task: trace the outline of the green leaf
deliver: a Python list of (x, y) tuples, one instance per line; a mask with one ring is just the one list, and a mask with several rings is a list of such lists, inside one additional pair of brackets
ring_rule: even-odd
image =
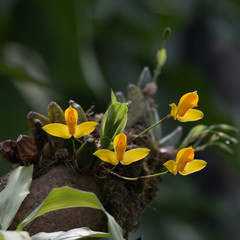
[(108, 219), (108, 229), (111, 234), (111, 238), (114, 240), (124, 240), (124, 238), (122, 236), (122, 230), (120, 226), (119, 226), (115, 220), (110, 214), (105, 211), (105, 213)]
[(121, 103), (117, 102), (115, 103), (110, 105), (104, 116), (103, 121), (102, 121), (100, 130), (101, 146), (103, 148), (108, 148), (108, 145), (104, 145), (106, 144), (101, 140), (107, 137), (112, 141), (115, 136), (123, 131), (126, 125), (127, 119), (127, 113), (128, 109), (125, 103)]
[(32, 165), (28, 167), (19, 167), (12, 172), (9, 176), (7, 185), (4, 190), (0, 193), (0, 224), (2, 229), (5, 230), (9, 227), (23, 201), (30, 191), (30, 186), (32, 181), (33, 165)]
[(95, 237), (97, 238), (110, 237), (110, 235), (109, 233), (99, 232), (93, 231), (86, 227), (82, 227), (84, 228), (78, 228), (70, 230), (66, 232), (61, 231), (57, 232), (49, 233), (42, 232), (32, 236), (32, 240), (75, 240), (82, 239), (88, 237)]
[(146, 86), (146, 84), (151, 82), (152, 80), (152, 76), (150, 71), (148, 67), (144, 67), (139, 77), (138, 81), (137, 86), (142, 89)]
[(215, 142), (211, 143), (211, 146), (216, 146), (217, 147), (222, 151), (227, 154), (232, 155), (233, 154), (233, 150), (225, 144), (220, 142)]
[(101, 147), (104, 148), (106, 148), (111, 149), (110, 145), (112, 141), (111, 140), (109, 137), (105, 136), (100, 138), (101, 143)]
[(30, 236), (28, 232), (22, 231), (1, 231), (0, 229), (0, 240), (32, 240), (32, 238)]
[(188, 147), (190, 144), (191, 143), (195, 141), (203, 132), (204, 131), (208, 128), (207, 127), (206, 125), (199, 124), (201, 125), (197, 125), (192, 128), (179, 147), (179, 149), (186, 147)]
[(235, 132), (238, 132), (238, 129), (232, 126), (225, 124), (214, 124), (216, 125), (212, 125), (208, 128), (211, 130), (215, 130), (226, 131), (228, 132), (229, 131)]
[(238, 140), (236, 138), (232, 137), (229, 135), (223, 132), (217, 132), (215, 133), (217, 137), (218, 136), (221, 140), (225, 140), (225, 141), (230, 143), (233, 144), (238, 144)]
[(26, 218), (18, 225), (17, 230), (22, 230), (24, 226), (36, 218), (44, 214), (45, 213), (60, 209), (68, 208), (73, 207), (88, 207), (101, 210), (106, 214), (108, 221), (108, 229), (111, 235), (114, 240), (123, 240), (122, 234), (122, 230), (113, 217), (109, 214), (107, 212), (98, 199), (95, 194), (91, 192), (87, 192), (71, 188), (66, 186), (66, 187), (57, 188), (52, 190), (43, 202)]
[(56, 102), (52, 101), (48, 106), (48, 119), (50, 123), (60, 123), (65, 124), (65, 117), (64, 113), (62, 109)]
[(181, 137), (183, 128), (180, 126), (179, 125), (176, 129), (166, 136), (159, 141), (160, 146), (176, 146), (178, 144)]
[[(150, 108), (147, 102), (146, 103), (146, 108), (143, 110), (145, 111), (144, 116), (144, 120), (149, 127), (160, 121), (160, 118), (157, 110), (155, 109), (157, 108)], [(155, 129), (151, 129), (149, 132), (151, 133), (152, 137), (152, 138), (156, 144), (160, 141), (162, 133), (162, 129), (161, 125), (158, 125), (153, 128)]]
[(128, 100), (132, 102), (131, 103), (129, 106), (128, 112), (127, 127), (130, 127), (134, 125), (138, 120), (143, 118), (144, 114), (146, 111), (146, 102), (140, 88), (133, 84), (129, 84), (128, 87)]
[[(70, 100), (69, 102), (69, 106), (70, 105), (77, 110), (78, 114), (78, 124), (85, 122), (89, 121), (88, 120), (86, 114), (81, 106), (77, 103), (72, 100)], [(65, 116), (64, 119), (65, 121)]]
[(111, 90), (111, 104), (113, 104), (117, 102), (117, 99), (112, 89)]

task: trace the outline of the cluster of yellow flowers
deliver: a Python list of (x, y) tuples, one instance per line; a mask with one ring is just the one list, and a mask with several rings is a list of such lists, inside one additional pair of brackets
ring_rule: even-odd
[[(146, 157), (149, 154), (150, 150), (146, 148), (139, 148), (133, 149), (126, 151), (127, 145), (127, 136), (123, 133), (119, 133), (121, 134), (116, 135), (113, 141), (113, 145), (114, 151), (107, 149), (99, 149), (93, 154), (103, 161), (107, 162), (113, 165), (117, 165), (119, 162), (124, 165), (127, 165), (142, 159)], [(65, 111), (65, 118), (66, 124), (56, 123), (47, 124), (42, 128), (48, 133), (54, 136), (66, 139), (72, 138), (80, 138), (93, 132), (98, 124), (98, 123), (90, 121), (82, 123), (77, 125), (78, 118), (78, 114), (76, 110), (70, 106)], [(163, 164), (169, 171), (175, 175), (179, 172), (182, 175), (187, 175), (193, 173), (202, 169), (206, 166), (206, 162), (202, 160), (198, 160), (194, 159), (194, 150), (190, 145), (190, 147), (181, 149), (177, 154), (176, 160), (169, 160)], [(203, 112), (199, 110), (192, 108), (197, 107), (199, 99), (197, 92), (193, 92), (187, 93), (182, 96), (177, 106), (175, 103), (170, 104), (171, 110), (170, 116), (171, 116), (181, 122), (194, 121), (199, 120), (203, 118)]]

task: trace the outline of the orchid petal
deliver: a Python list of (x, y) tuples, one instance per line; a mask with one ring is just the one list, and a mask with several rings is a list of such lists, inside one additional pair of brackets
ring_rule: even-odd
[(94, 153), (92, 153), (103, 161), (110, 163), (113, 165), (117, 165), (118, 163), (117, 158), (116, 160), (116, 156), (114, 152), (107, 149), (102, 149), (98, 150)]
[(70, 106), (65, 110), (65, 118), (67, 121), (69, 113), (71, 114), (71, 111), (73, 113), (76, 123), (78, 120), (78, 115), (77, 110), (73, 108)]
[(185, 148), (180, 151), (179, 152), (177, 155), (176, 164), (177, 162), (177, 170), (179, 171), (183, 171), (186, 165), (194, 159), (194, 149), (193, 151), (192, 147), (188, 147), (190, 148)]
[(121, 142), (125, 143), (125, 150), (127, 145), (126, 141), (127, 143), (127, 138), (125, 134), (123, 133), (116, 135), (114, 139), (113, 146), (114, 144), (114, 151), (116, 151), (117, 145), (119, 142), (120, 137), (122, 141)]
[(72, 135), (76, 138), (79, 138), (83, 136), (87, 135), (95, 130), (96, 126), (97, 124), (98, 126), (98, 123), (90, 121), (89, 122), (85, 122), (80, 124), (76, 126), (75, 131), (76, 132)]
[(188, 93), (182, 96), (179, 102), (178, 107), (178, 116), (183, 117), (188, 110), (194, 107), (196, 107), (199, 100), (199, 98), (197, 92), (191, 92), (189, 93)]
[(175, 161), (173, 160), (169, 160), (163, 164), (168, 170), (170, 172), (174, 174), (175, 176), (177, 173), (177, 165)]
[(139, 160), (143, 159), (145, 157), (149, 154), (150, 150), (146, 148), (135, 148), (137, 149), (132, 149), (128, 151), (125, 152), (123, 160), (120, 162), (124, 165), (128, 165)]
[(175, 103), (171, 103), (173, 104), (170, 104), (171, 109), (171, 113), (174, 119), (176, 120), (177, 116), (177, 111), (178, 109)]
[(177, 119), (181, 122), (196, 121), (202, 119), (204, 115), (202, 111), (195, 109), (189, 109), (185, 114), (183, 117), (180, 117), (178, 114)]
[(205, 167), (207, 163), (207, 162), (203, 160), (198, 160), (196, 159), (188, 163), (185, 167), (183, 171), (179, 171), (180, 174), (182, 175), (186, 175), (199, 171)]
[(193, 160), (194, 158), (194, 149), (190, 146), (191, 147), (180, 149), (182, 150), (178, 151), (176, 158), (176, 162), (177, 164), (185, 159)]
[(66, 125), (59, 123), (51, 123), (53, 124), (48, 124), (43, 127), (42, 129), (51, 135), (62, 138), (67, 139), (71, 137), (72, 136), (69, 132), (69, 130), (67, 126), (68, 125)]
[(114, 138), (114, 150), (116, 154), (116, 157), (118, 161), (122, 161), (124, 157), (124, 154), (126, 150), (127, 144), (126, 139), (127, 139), (125, 134), (122, 133), (118, 135)]

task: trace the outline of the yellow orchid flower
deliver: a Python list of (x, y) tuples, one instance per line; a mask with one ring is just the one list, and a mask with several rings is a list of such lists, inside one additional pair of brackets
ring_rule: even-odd
[(176, 175), (178, 171), (181, 175), (187, 175), (198, 171), (202, 169), (207, 165), (206, 161), (202, 160), (194, 159), (194, 149), (191, 147), (187, 147), (189, 148), (184, 148), (180, 150), (177, 154), (176, 159), (176, 163), (174, 160), (170, 160), (164, 163), (163, 165), (167, 168), (169, 172), (174, 173), (172, 174)]
[(197, 91), (193, 92), (187, 93), (186, 94), (182, 96), (177, 107), (175, 103), (170, 104), (171, 109), (171, 113), (175, 120), (177, 119), (181, 122), (196, 121), (202, 119), (204, 115), (202, 111), (195, 109), (191, 109), (198, 106), (197, 105), (197, 104), (199, 100), (199, 95), (198, 97)]
[(126, 151), (127, 143), (127, 139), (126, 134), (123, 133), (116, 135), (114, 139), (114, 151), (111, 151), (107, 149), (102, 149), (98, 150), (93, 154), (96, 156), (101, 159), (101, 160), (112, 164), (112, 165), (116, 165), (120, 162), (124, 165), (128, 165), (132, 163), (142, 159), (148, 155), (150, 151), (149, 149), (145, 148), (139, 148), (133, 149)]
[(84, 136), (94, 131), (95, 128), (98, 123), (89, 121), (90, 122), (84, 122), (78, 125), (77, 124), (78, 118), (78, 114), (76, 110), (70, 106), (65, 111), (65, 116), (66, 126), (65, 124), (57, 123), (52, 123), (45, 125), (42, 129), (51, 135), (62, 138), (67, 139), (71, 138), (72, 136), (75, 138), (79, 138)]

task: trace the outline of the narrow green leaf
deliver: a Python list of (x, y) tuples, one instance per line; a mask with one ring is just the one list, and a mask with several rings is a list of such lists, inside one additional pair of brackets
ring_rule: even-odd
[(88, 207), (101, 210), (105, 213), (108, 219), (108, 223), (109, 231), (113, 237), (114, 240), (123, 240), (121, 227), (117, 224), (114, 218), (109, 214), (107, 212), (102, 205), (94, 193), (90, 192), (87, 192), (71, 188), (66, 186), (66, 187), (57, 188), (52, 190), (47, 197), (41, 204), (40, 206), (36, 208), (33, 212), (18, 225), (17, 230), (22, 230), (24, 226), (39, 216), (43, 215), (45, 213), (56, 210), (61, 209), (73, 207)]
[[(147, 125), (149, 127), (160, 121), (160, 118), (157, 110), (155, 109), (157, 108), (149, 108), (147, 101), (146, 104), (146, 108), (144, 110), (144, 120)], [(156, 144), (160, 141), (162, 133), (162, 129), (161, 125), (158, 125), (153, 128), (155, 129), (151, 129), (149, 132), (151, 133), (152, 137), (152, 138)]]
[(233, 144), (238, 144), (238, 140), (236, 138), (232, 137), (229, 135), (225, 133), (221, 132), (216, 132), (215, 134), (219, 137), (221, 138), (219, 139), (225, 140), (225, 141), (230, 143)]
[(146, 84), (151, 82), (152, 80), (152, 76), (150, 71), (148, 67), (144, 67), (141, 73), (140, 74), (138, 81), (137, 86), (142, 89), (146, 86)]
[(97, 238), (110, 237), (110, 234), (108, 233), (92, 231), (92, 230), (86, 227), (82, 227), (84, 228), (78, 228), (70, 230), (66, 232), (61, 231), (57, 232), (49, 233), (42, 232), (37, 234), (33, 236), (32, 237), (33, 240), (75, 240), (82, 239), (88, 237), (95, 237)]
[(108, 219), (108, 229), (111, 234), (112, 239), (115, 240), (124, 240), (124, 238), (122, 236), (122, 230), (120, 226), (119, 226), (115, 220), (110, 214), (105, 211), (105, 213)]
[(232, 126), (225, 124), (214, 124), (216, 125), (211, 125), (209, 128), (209, 129), (214, 130), (227, 131), (238, 132), (238, 129)]
[(140, 88), (133, 84), (129, 84), (128, 87), (128, 100), (132, 102), (131, 103), (129, 106), (128, 112), (127, 127), (132, 127), (138, 120), (143, 118), (144, 114), (147, 110), (146, 109), (146, 102)]
[(178, 144), (181, 137), (183, 128), (180, 126), (179, 125), (176, 129), (166, 136), (159, 141), (160, 146), (176, 146)]
[(32, 240), (32, 239), (29, 234), (28, 232), (22, 231), (1, 231), (0, 229), (0, 240)]
[(208, 128), (207, 127), (206, 125), (199, 124), (201, 125), (197, 125), (192, 128), (188, 134), (184, 139), (179, 147), (179, 149), (184, 148), (182, 147), (187, 147), (201, 135), (203, 131), (204, 131)]
[(117, 99), (112, 89), (111, 90), (111, 104), (113, 104), (117, 102)]
[(7, 185), (4, 190), (0, 193), (0, 221), (1, 227), (3, 230), (7, 230), (7, 229), (12, 222), (21, 204), (30, 191), (30, 186), (32, 181), (33, 165), (32, 165), (28, 167), (22, 167), (24, 166), (19, 167), (12, 172), (9, 177)]
[(225, 144), (220, 142), (214, 142), (209, 145), (214, 146), (218, 147), (221, 151), (222, 151), (227, 154), (233, 155), (231, 154), (233, 154), (233, 150)]

